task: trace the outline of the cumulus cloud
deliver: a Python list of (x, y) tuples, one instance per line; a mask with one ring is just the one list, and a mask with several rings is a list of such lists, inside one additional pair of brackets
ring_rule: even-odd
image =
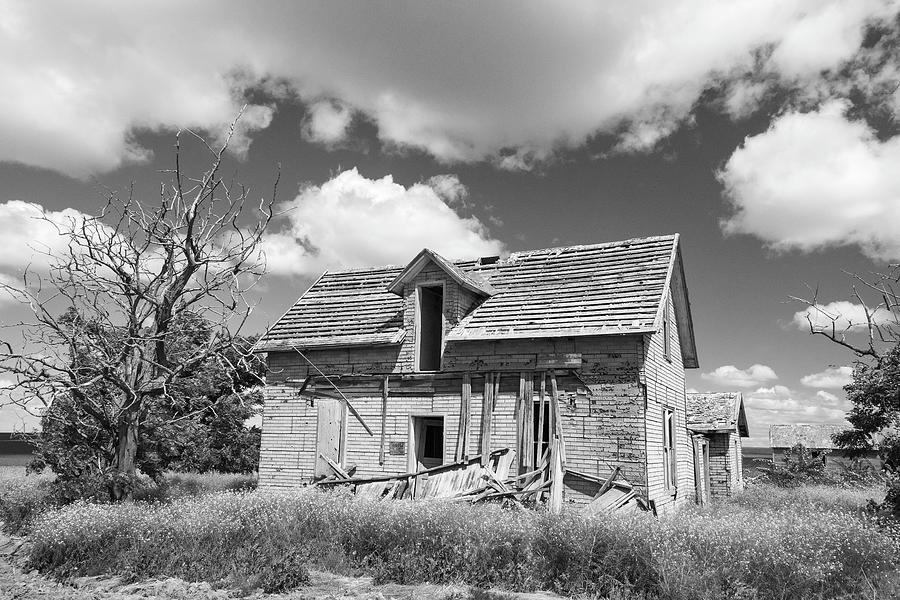
[(68, 247), (66, 239), (61, 233), (80, 223), (86, 216), (82, 213), (69, 207), (61, 211), (49, 211), (37, 204), (13, 200), (0, 204), (0, 239), (3, 239), (4, 248), (0, 255), (0, 269), (9, 272), (17, 272), (30, 266), (38, 270), (46, 270), (50, 261), (49, 255), (60, 255), (65, 253)]
[(752, 387), (778, 379), (777, 375), (771, 367), (759, 364), (755, 364), (746, 369), (739, 369), (733, 365), (727, 365), (721, 366), (709, 373), (704, 373), (700, 376), (706, 380), (711, 381), (718, 385), (723, 386)]
[[(648, 0), (606, 3), (578, 0), (540, 4), (496, 3), (473, 10), (466, 3), (394, 3), (389, 5), (332, 3), (256, 5), (236, 0), (144, 1), (35, 2), (11, 0), (0, 15), (0, 54), (17, 58), (0, 63), (0, 78), (5, 85), (0, 105), (0, 158), (78, 175), (112, 169), (125, 162), (145, 160), (148, 152), (135, 141), (139, 131), (191, 126), (216, 131), (232, 119), (252, 88), (274, 81), (313, 106), (304, 130), (308, 138), (330, 144), (346, 135), (350, 113), (360, 112), (375, 125), (385, 144), (420, 148), (445, 162), (489, 159), (502, 168), (521, 169), (552, 156), (555, 148), (576, 146), (597, 132), (621, 135), (620, 150), (637, 151), (650, 148), (688, 119), (703, 91), (726, 82), (762, 77), (798, 88), (821, 89), (823, 72), (832, 72), (859, 53), (865, 24), (889, 17), (896, 8), (896, 0), (740, 0), (725, 3), (712, 0)], [(255, 106), (236, 148), (245, 151), (253, 132), (270, 124), (272, 106)], [(764, 89), (744, 98), (761, 98)]]
[(774, 249), (811, 251), (834, 246), (856, 245), (870, 258), (885, 260), (900, 258), (900, 184), (900, 136), (882, 142), (864, 122), (852, 120), (846, 116), (847, 103), (833, 101), (810, 113), (792, 112), (779, 117), (766, 132), (748, 138), (731, 156), (718, 176), (735, 211), (723, 224), (725, 232), (751, 234), (763, 240)]
[(502, 243), (492, 238), (484, 224), (475, 217), (463, 217), (447, 204), (460, 199), (461, 185), (453, 175), (407, 187), (394, 182), (391, 176), (370, 180), (353, 169), (343, 172), (320, 186), (310, 186), (302, 189), (296, 198), (280, 207), (284, 215), (282, 228), (266, 235), (263, 245), (270, 272), (281, 275), (315, 275), (326, 269), (404, 264), (423, 248), (427, 247), (450, 259), (467, 258), (501, 254), (505, 248)]
[(308, 115), (302, 127), (302, 134), (305, 139), (327, 145), (334, 145), (344, 140), (352, 120), (352, 111), (346, 106), (338, 102), (330, 100), (321, 100), (312, 104), (308, 110)]
[(838, 367), (830, 367), (821, 372), (810, 374), (801, 378), (801, 382), (804, 386), (822, 388), (835, 389), (839, 389), (850, 383), (852, 380), (853, 369), (848, 366), (842, 366)]
[(834, 331), (838, 334), (845, 332), (853, 332), (867, 330), (870, 318), (874, 325), (881, 325), (893, 321), (895, 317), (892, 312), (881, 308), (867, 308), (861, 304), (844, 301), (835, 301), (830, 303), (816, 304), (794, 314), (793, 321), (801, 330), (809, 331), (810, 327), (815, 331)]

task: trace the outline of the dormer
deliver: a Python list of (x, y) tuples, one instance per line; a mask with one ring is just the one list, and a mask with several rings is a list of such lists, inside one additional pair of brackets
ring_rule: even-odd
[(414, 371), (440, 371), (446, 333), (453, 327), (479, 302), (495, 293), (489, 284), (477, 277), (470, 275), (446, 259), (429, 249), (423, 249), (396, 277), (387, 287), (388, 291), (404, 298), (404, 325), (408, 335), (404, 344), (411, 355)]

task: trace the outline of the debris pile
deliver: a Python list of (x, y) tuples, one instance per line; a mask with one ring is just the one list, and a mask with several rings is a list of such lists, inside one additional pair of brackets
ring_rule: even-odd
[(511, 474), (510, 470), (515, 454), (509, 447), (491, 452), (485, 460), (479, 455), (417, 472), (368, 477), (351, 476), (356, 467), (345, 468), (331, 460), (326, 459), (334, 474), (315, 483), (321, 487), (349, 486), (358, 497), (378, 500), (427, 499), (473, 503), (492, 501), (518, 507), (546, 505), (552, 513), (561, 511), (563, 479), (568, 476), (598, 485), (598, 490), (592, 501), (581, 509), (584, 514), (599, 514), (616, 510), (651, 510), (630, 483), (619, 478), (621, 470), (617, 467), (607, 480), (561, 468), (558, 440), (545, 451), (537, 469), (522, 474)]

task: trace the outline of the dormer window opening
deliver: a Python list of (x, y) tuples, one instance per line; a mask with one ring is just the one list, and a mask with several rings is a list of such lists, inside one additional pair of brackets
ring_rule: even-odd
[(440, 371), (441, 358), (443, 347), (443, 286), (438, 284), (433, 286), (423, 286), (418, 288), (417, 342), (418, 371)]

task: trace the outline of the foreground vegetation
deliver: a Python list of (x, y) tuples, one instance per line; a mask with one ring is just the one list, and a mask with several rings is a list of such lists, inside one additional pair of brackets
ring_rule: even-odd
[(742, 496), (707, 509), (689, 509), (659, 520), (647, 515), (584, 519), (574, 512), (556, 517), (542, 512), (504, 510), (493, 506), (470, 507), (446, 503), (366, 502), (345, 494), (306, 490), (290, 491), (222, 492), (204, 496), (183, 496), (167, 502), (141, 502), (110, 505), (79, 503), (46, 512), (32, 526), (30, 566), (57, 576), (115, 574), (136, 578), (171, 577), (280, 592), (303, 583), (309, 567), (340, 573), (374, 575), (377, 581), (451, 583), (519, 590), (547, 589), (570, 595), (662, 598), (679, 600), (723, 598), (744, 599), (897, 597), (900, 587), (896, 557), (900, 551), (897, 529), (866, 516), (864, 505), (871, 492), (812, 486), (796, 489), (764, 487), (753, 488)]
[[(24, 467), (0, 467), (0, 520), (5, 531), (16, 534), (26, 533), (35, 519), (47, 512), (72, 503), (72, 486), (68, 483), (61, 485), (56, 476), (47, 471), (26, 476)], [(255, 489), (257, 480), (255, 474), (244, 474), (210, 472), (206, 473), (167, 473), (155, 480), (145, 476), (137, 478), (134, 493), (135, 499), (142, 502), (166, 502), (185, 497), (228, 491), (243, 491)], [(102, 481), (96, 480), (92, 489), (89, 481), (80, 486), (81, 500), (108, 506), (108, 497)]]

